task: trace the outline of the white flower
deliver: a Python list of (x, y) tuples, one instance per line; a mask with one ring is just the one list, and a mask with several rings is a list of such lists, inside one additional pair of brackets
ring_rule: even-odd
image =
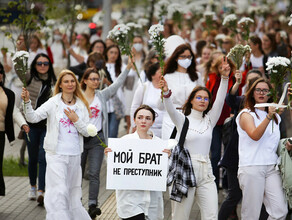
[(49, 27), (43, 27), (42, 30), (43, 33), (51, 33), (51, 28)]
[(285, 31), (281, 30), (280, 33), (281, 38), (286, 39), (288, 38), (287, 33)]
[(53, 19), (48, 19), (46, 22), (47, 27), (48, 26), (52, 26), (56, 24), (56, 21)]
[(77, 15), (77, 19), (80, 20), (83, 18), (83, 15), (84, 14), (80, 13)]
[(148, 32), (150, 35), (150, 39), (152, 39), (152, 40), (156, 38), (160, 33), (161, 32), (165, 31), (164, 30), (164, 29), (163, 25), (159, 24), (154, 24), (156, 25), (152, 25), (149, 29)]
[(174, 13), (176, 12), (184, 14), (183, 13), (185, 12), (184, 9), (181, 4), (177, 3), (173, 3), (171, 4), (167, 7), (168, 15), (169, 18), (172, 18)]
[(292, 13), (289, 18), (290, 20), (288, 24), (290, 26), (292, 26)]
[(217, 34), (215, 38), (215, 40), (222, 40), (227, 36), (224, 34)]
[(31, 10), (35, 8), (35, 4), (33, 3), (32, 3), (30, 8)]
[(97, 135), (97, 130), (96, 126), (92, 124), (88, 124), (87, 129), (87, 133), (88, 131), (89, 136), (93, 137)]
[(141, 18), (139, 19), (138, 19), (137, 23), (141, 25), (142, 26), (147, 26), (149, 21), (147, 20), (149, 19)]
[(29, 56), (29, 53), (26, 51), (20, 50), (22, 51), (17, 51), (14, 55), (12, 59), (14, 61), (18, 58), (22, 58), (20, 59), (24, 58), (27, 58), (28, 60)]
[(161, 0), (157, 3), (159, 7), (167, 7), (169, 5), (169, 1), (165, 0)]
[(214, 19), (216, 15), (215, 14), (214, 12), (210, 11), (206, 11), (204, 14), (205, 19), (207, 17), (212, 17), (212, 19)]
[(74, 8), (76, 11), (80, 11), (82, 8), (80, 4), (75, 5), (75, 8)]
[(137, 25), (133, 22), (130, 22), (126, 24), (128, 27), (135, 27)]
[(235, 4), (231, 2), (227, 2), (225, 6), (228, 8), (235, 9), (237, 7), (236, 4)]
[(236, 21), (237, 20), (237, 16), (234, 14), (229, 14), (231, 15), (227, 15), (224, 19), (222, 25), (224, 26), (228, 24), (233, 21)]
[(258, 6), (250, 6), (248, 9), (248, 13), (250, 14), (254, 13), (258, 13), (260, 11), (260, 7)]
[(0, 29), (1, 31), (5, 32), (7, 29), (7, 27), (5, 26), (1, 26)]
[(121, 35), (126, 35), (130, 29), (131, 28), (124, 24), (120, 24), (116, 25), (110, 32), (109, 31), (108, 38), (114, 39), (120, 36)]
[(287, 58), (285, 57), (281, 57), (277, 56), (279, 57), (273, 57), (269, 58), (268, 62), (266, 63), (267, 67), (266, 69), (267, 71), (272, 69), (277, 66), (286, 66), (290, 65), (291, 61)]
[(238, 21), (238, 24), (246, 24), (246, 25), (250, 23), (254, 23), (254, 20), (248, 17), (243, 17), (239, 20), (241, 21)]

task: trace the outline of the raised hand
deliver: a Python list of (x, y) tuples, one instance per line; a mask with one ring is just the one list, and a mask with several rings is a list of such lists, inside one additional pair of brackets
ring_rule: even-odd
[(29, 93), (27, 89), (23, 87), (22, 90), (21, 96), (24, 101), (27, 102), (29, 101), (29, 96), (30, 98)]
[(168, 85), (163, 76), (161, 76), (161, 78), (159, 82), (159, 87), (161, 90), (162, 88), (164, 92), (167, 92), (168, 90)]
[(242, 72), (240, 70), (236, 70), (235, 76), (236, 82), (236, 83), (241, 84), (242, 80)]
[(71, 122), (72, 121), (74, 123), (78, 121), (79, 118), (78, 115), (75, 113), (76, 112), (68, 107), (67, 109), (64, 109), (64, 112)]
[(229, 63), (228, 64), (228, 59), (225, 55), (223, 58), (222, 56), (222, 70), (220, 72), (221, 75), (227, 77), (229, 76), (230, 72), (231, 69)]

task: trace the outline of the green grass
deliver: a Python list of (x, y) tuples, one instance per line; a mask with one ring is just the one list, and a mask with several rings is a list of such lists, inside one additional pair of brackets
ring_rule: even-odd
[[(8, 158), (4, 158), (3, 163), (3, 175), (6, 176), (28, 176), (28, 170), (27, 166), (19, 166), (19, 158), (9, 157)], [(26, 161), (27, 163), (27, 160)]]

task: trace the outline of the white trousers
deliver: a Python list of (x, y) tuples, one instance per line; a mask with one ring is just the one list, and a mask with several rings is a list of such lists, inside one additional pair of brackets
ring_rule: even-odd
[(193, 204), (194, 200), (196, 201), (200, 209), (201, 216), (201, 220), (217, 220), (218, 212), (218, 199), (217, 190), (215, 182), (214, 183), (215, 178), (213, 174), (210, 160), (208, 156), (196, 155), (191, 155), (192, 163), (197, 183), (197, 187), (192, 187), (188, 189), (188, 193), (187, 197), (183, 197), (182, 201), (181, 203), (177, 202), (172, 202), (173, 211), (172, 216), (172, 220), (189, 220), (190, 214)]
[(46, 220), (92, 220), (83, 206), (82, 207), (81, 199), (82, 195), (81, 184), (82, 178), (80, 161), (81, 159), (80, 155), (76, 156), (54, 155), (47, 153), (46, 156), (47, 165), (46, 172), (46, 191), (44, 199), (44, 203), (47, 213)]
[(257, 220), (259, 219), (262, 203), (264, 203), (266, 210), (269, 215), (268, 220), (284, 220), (286, 217), (288, 211), (287, 204), (282, 186), (282, 183), (279, 170), (275, 170), (275, 165), (264, 165), (262, 166), (254, 166), (240, 167), (238, 171), (238, 176), (240, 187), (242, 190), (243, 199), (242, 197), (241, 218), (243, 220)]

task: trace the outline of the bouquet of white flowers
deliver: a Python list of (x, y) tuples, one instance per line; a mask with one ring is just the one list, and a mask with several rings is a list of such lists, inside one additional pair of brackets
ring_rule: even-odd
[(161, 0), (156, 4), (158, 5), (159, 21), (159, 22), (163, 24), (165, 19), (165, 17), (168, 13), (168, 12), (167, 8), (170, 3), (168, 2), (170, 1), (165, 0)]
[(134, 67), (139, 78), (141, 80), (139, 72), (137, 67), (133, 59), (133, 55), (131, 49), (131, 42), (132, 44), (131, 34), (129, 34), (131, 31), (131, 23), (128, 23), (128, 25), (123, 24), (119, 24), (114, 27), (109, 33), (107, 37), (108, 38), (112, 39), (113, 41), (119, 45), (120, 49), (122, 54), (125, 54), (130, 57), (133, 62)]
[(249, 45), (246, 45), (244, 46), (240, 44), (237, 44), (237, 45), (233, 47), (227, 55), (227, 56), (236, 66), (237, 71), (241, 66), (243, 61), (243, 57), (245, 57), (247, 53), (251, 53), (251, 49)]
[(26, 51), (20, 51), (16, 52), (12, 59), (14, 66), (14, 68), (20, 78), (23, 83), (23, 84), (26, 89), (26, 77), (25, 77), (27, 73), (28, 69), (28, 65), (29, 53)]
[(98, 133), (96, 126), (92, 124), (88, 124), (87, 129), (87, 131), (90, 137), (92, 137), (97, 136), (97, 137), (101, 143), (101, 147), (102, 146), (105, 148), (109, 147), (101, 140), (102, 139), (98, 136), (97, 131)]
[(291, 65), (291, 61), (288, 59), (284, 57), (271, 57), (266, 64), (267, 66), (266, 70), (269, 71), (269, 75), (270, 81), (274, 86), (270, 91), (270, 96), (274, 97), (273, 98), (273, 102), (275, 102), (275, 104), (278, 100), (279, 94), (277, 94), (277, 91), (281, 91), (282, 86), (284, 82), (286, 76), (289, 71), (291, 72), (292, 70)]
[[(164, 73), (164, 48), (165, 40), (163, 37), (162, 33), (164, 30), (164, 29), (163, 25), (159, 24), (156, 24), (151, 26), (148, 32), (153, 45), (158, 54), (161, 71), (162, 76)], [(163, 99), (163, 88), (162, 90), (162, 101)]]
[(174, 20), (174, 22), (178, 24), (178, 28), (180, 29), (182, 28), (183, 16), (183, 15), (185, 11), (181, 4), (177, 3), (173, 3), (171, 4), (167, 7), (168, 13), (168, 18)]
[(227, 27), (228, 28), (232, 31), (232, 36), (236, 35), (238, 33), (237, 28), (237, 16), (234, 14), (229, 14), (231, 15), (227, 15), (224, 19), (222, 25)]
[(254, 20), (248, 17), (242, 17), (238, 23), (243, 30), (242, 32), (241, 30), (241, 35), (243, 39), (247, 41), (249, 37), (250, 31), (250, 24), (254, 23)]
[(206, 11), (204, 14), (204, 17), (207, 31), (209, 32), (214, 29), (215, 29), (214, 24), (214, 22), (216, 14), (214, 12), (210, 11)]

